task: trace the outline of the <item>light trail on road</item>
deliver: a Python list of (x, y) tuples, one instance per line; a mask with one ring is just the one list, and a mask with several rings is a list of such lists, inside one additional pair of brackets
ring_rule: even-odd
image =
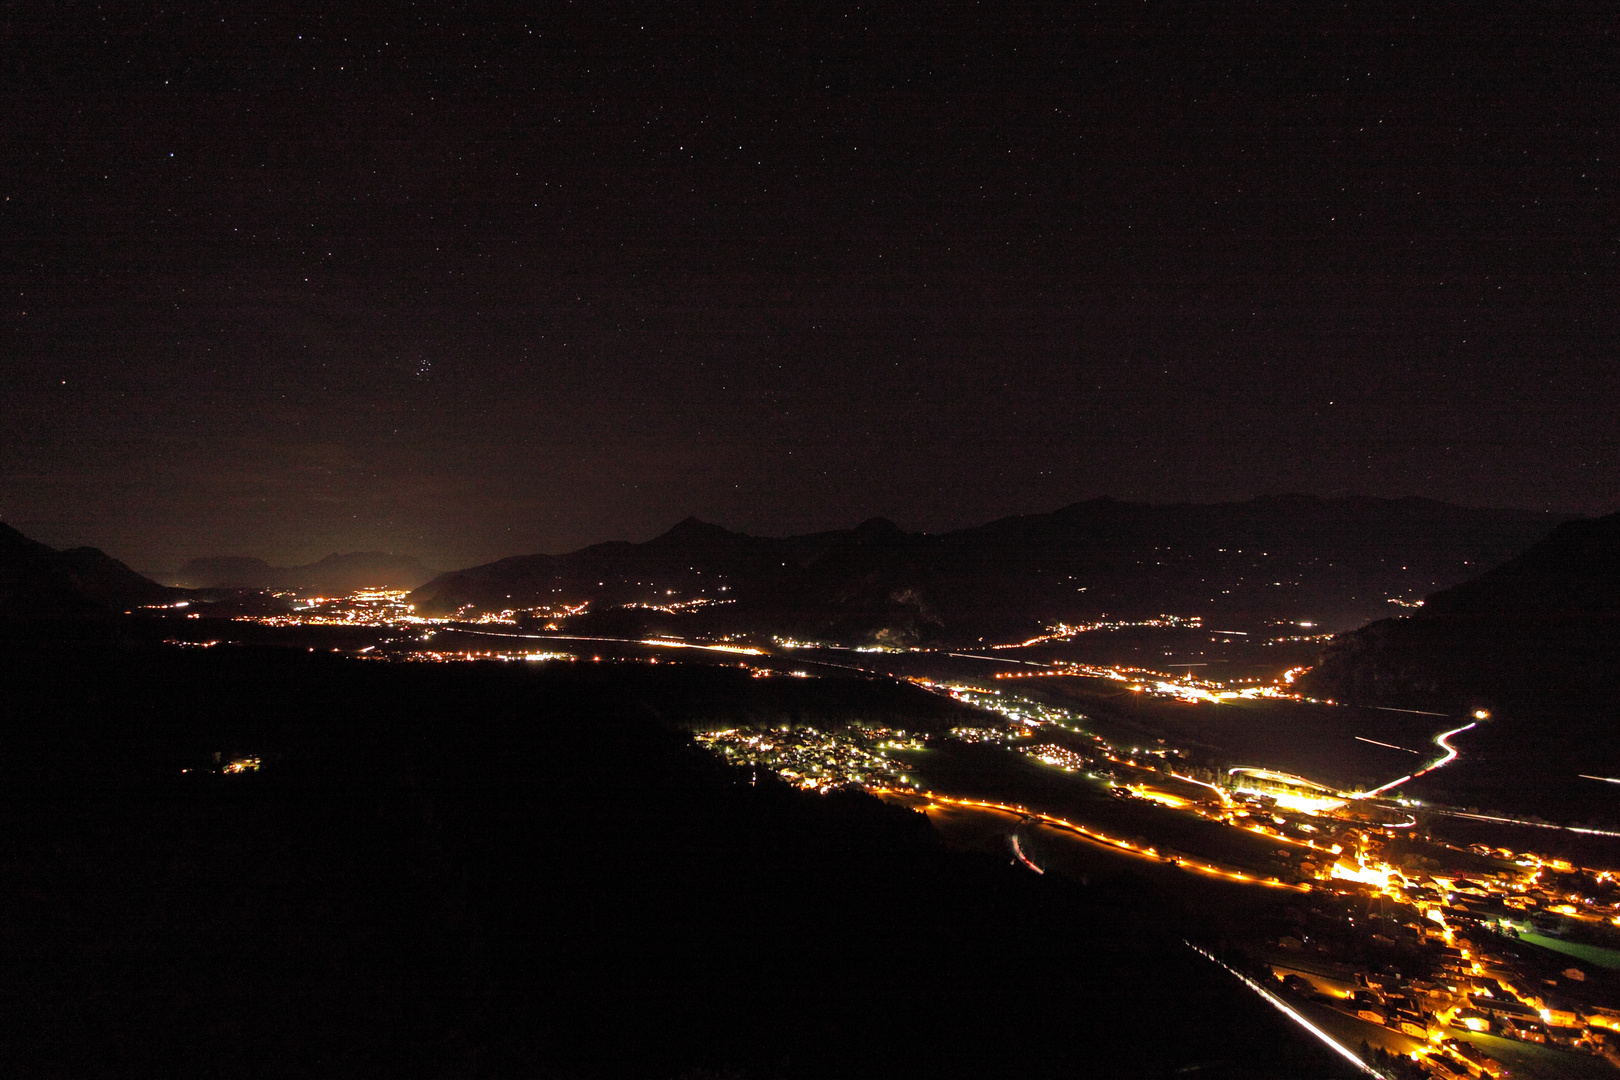
[(1362, 799), (1374, 796), (1399, 786), (1413, 779), (1413, 774), (1408, 774), (1398, 779), (1369, 792), (1352, 794), (1352, 798)]
[(1460, 751), (1450, 745), (1448, 741), (1450, 737), (1472, 729), (1477, 726), (1477, 722), (1471, 722), (1460, 727), (1442, 733), (1435, 738), (1436, 744), (1446, 750), (1445, 756), (1418, 771), (1419, 776), (1444, 766), (1448, 764), (1460, 756)]
[(1573, 826), (1564, 826), (1546, 822), (1532, 821), (1507, 817), (1433, 808), (1429, 808), (1431, 812), (1451, 817), (1500, 824), (1504, 824), (1572, 832), (1580, 834), (1613, 837), (1620, 837), (1620, 832)]
[(1358, 1068), (1362, 1072), (1381, 1079), (1381, 1075), (1352, 1051), (1309, 1020), (1273, 993), (1248, 976), (1230, 967), (1210, 953), (1190, 942), (1183, 941), (1189, 948), (1232, 974), (1266, 1001)]
[(1050, 665), (1014, 659), (991, 657), (979, 655), (950, 652), (947, 656), (955, 658), (964, 658), (1018, 665), (1046, 668)]
[(1392, 744), (1359, 736), (1354, 739), (1373, 745), (1399, 750), (1416, 755), (1420, 753), (1418, 751)]
[(1217, 785), (1194, 779), (1190, 777), (1172, 772), (1169, 775), (1176, 779), (1207, 788), (1215, 792), (1225, 805), (1230, 805), (1232, 801), (1230, 796), (1225, 790)]
[(1021, 847), (1016, 831), (1011, 834), (1011, 845), (1015, 855), (1025, 866), (1038, 874), (1044, 874), (1045, 870), (1035, 864), (1026, 856)]

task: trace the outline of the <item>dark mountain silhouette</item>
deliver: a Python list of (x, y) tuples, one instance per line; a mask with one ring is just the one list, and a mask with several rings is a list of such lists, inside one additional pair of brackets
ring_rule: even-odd
[(1556, 816), (1568, 821), (1617, 820), (1611, 786), (1579, 775), (1620, 776), (1620, 584), (1620, 513), (1597, 519), (1566, 522), (1529, 550), (1482, 575), (1429, 597), (1423, 608), (1407, 618), (1383, 620), (1336, 638), (1300, 684), (1309, 693), (1342, 701), (1452, 713), (1461, 718), (1483, 709), (1490, 717), (1463, 738), (1464, 755), (1457, 766), (1432, 775), (1432, 790), (1454, 802)]
[(175, 583), (185, 588), (238, 588), (284, 590), (313, 590), (344, 593), (370, 587), (413, 589), (434, 577), (436, 571), (426, 568), (417, 558), (380, 552), (358, 552), (330, 555), (314, 563), (290, 567), (274, 567), (262, 559), (231, 556), (191, 559), (175, 576)]
[(1620, 689), (1620, 513), (1597, 519), (1566, 522), (1521, 555), (1473, 579), (1432, 595), (1411, 617), (1381, 620), (1335, 639), (1306, 683), (1321, 694), (1374, 703), (1464, 711), (1540, 703), (1578, 704), (1611, 700)]
[(13, 528), (0, 523), (0, 615), (82, 615), (120, 612), (143, 606), (163, 604), (178, 598), (180, 594), (143, 576), (95, 548), (83, 547), (60, 551), (33, 540)]
[(1582, 703), (1612, 699), (1620, 686), (1620, 512), (1590, 521), (1566, 521), (1530, 550), (1490, 571), (1432, 596), (1408, 619), (1384, 619), (1335, 639), (1306, 681), (1318, 693), (1370, 703), (1467, 711), (1537, 703)]
[(753, 537), (690, 518), (647, 543), (608, 542), (568, 554), (521, 556), (440, 576), (417, 590), (412, 599), (423, 612), (444, 614), (590, 602), (592, 610), (699, 598), (732, 601), (688, 625), (897, 643), (1025, 633), (1052, 622), (1175, 614), (1234, 619), (1307, 618), (1329, 626), (1351, 626), (1387, 612), (1389, 597), (1419, 597), (1523, 550), (1559, 519), (1522, 511), (1468, 509), (1426, 500), (1280, 496), (1238, 503), (1155, 506), (1100, 499), (942, 534), (911, 534), (880, 518), (850, 529), (784, 538)]

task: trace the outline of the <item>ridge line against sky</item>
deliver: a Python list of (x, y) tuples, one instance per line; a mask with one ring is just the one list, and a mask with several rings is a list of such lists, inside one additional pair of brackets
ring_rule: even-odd
[(824, 532), (847, 532), (871, 521), (886, 521), (910, 535), (937, 535), (981, 529), (1014, 519), (1049, 517), (1068, 509), (1093, 504), (1110, 504), (1124, 508), (1168, 510), (1251, 506), (1255, 504), (1281, 505), (1296, 500), (1326, 504), (1364, 500), (1383, 503), (1428, 502), (1463, 511), (1512, 512), (1547, 516), (1550, 523), (1570, 518), (1602, 516), (1574, 512), (1503, 506), (1468, 506), (1420, 496), (1339, 495), (1319, 496), (1296, 492), (1274, 492), (1236, 500), (1155, 502), (1121, 499), (1106, 495), (1071, 501), (1046, 510), (1024, 510), (980, 521), (961, 522), (938, 528), (909, 527), (880, 515), (793, 532), (760, 532), (690, 515), (637, 538), (608, 535), (556, 550), (531, 549), (506, 551), (463, 563), (437, 563), (408, 549), (387, 547), (353, 551), (335, 550), (295, 559), (241, 551), (192, 551), (171, 566), (143, 565), (102, 544), (82, 539), (51, 543), (0, 517), (0, 523), (60, 550), (78, 547), (94, 547), (149, 576), (170, 577), (187, 561), (227, 558), (261, 559), (272, 569), (297, 569), (329, 559), (358, 555), (377, 555), (416, 559), (425, 566), (439, 568), (434, 572), (448, 572), (533, 556), (565, 557), (598, 545), (624, 543), (639, 545), (659, 538), (689, 523), (716, 528), (729, 533), (760, 539), (782, 539)]

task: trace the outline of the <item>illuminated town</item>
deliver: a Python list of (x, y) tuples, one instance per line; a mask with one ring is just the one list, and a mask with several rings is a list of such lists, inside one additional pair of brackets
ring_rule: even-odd
[(284, 614), (270, 615), (238, 616), (240, 620), (280, 627), (295, 626), (355, 626), (378, 627), (401, 626), (421, 622), (414, 614), (414, 610), (406, 601), (408, 594), (406, 590), (365, 589), (340, 597), (305, 596), (289, 593), (273, 595), (288, 602), (290, 610)]

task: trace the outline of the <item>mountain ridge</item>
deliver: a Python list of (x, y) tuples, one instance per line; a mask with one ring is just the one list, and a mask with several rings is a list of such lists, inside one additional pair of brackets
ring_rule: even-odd
[(1525, 552), (1478, 575), (1425, 598), (1424, 606), (1405, 618), (1380, 620), (1334, 639), (1304, 684), (1323, 695), (1373, 703), (1455, 709), (1521, 707), (1530, 700), (1609, 700), (1620, 690), (1620, 515), (1564, 522)]
[(31, 538), (0, 522), (0, 614), (16, 616), (96, 615), (167, 603), (181, 595), (177, 590), (161, 585), (92, 546), (58, 550)]
[[(910, 533), (884, 519), (870, 519), (853, 528), (784, 537), (753, 536), (689, 517), (643, 544), (615, 540), (566, 553), (516, 556), (443, 574), (414, 591), (410, 600), (424, 613), (441, 615), (588, 603), (596, 610), (686, 600), (728, 601), (726, 613), (710, 625), (895, 644), (1036, 630), (1052, 620), (1167, 614), (1280, 618), (1296, 610), (1339, 625), (1353, 625), (1381, 614), (1392, 595), (1415, 596), (1464, 579), (1474, 567), (1502, 561), (1528, 546), (1562, 518), (1526, 511), (1465, 508), (1425, 499), (1338, 498), (1289, 495), (1229, 503), (1155, 505), (1100, 498), (941, 533)], [(1259, 594), (1272, 588), (1295, 592), (1291, 600)]]

